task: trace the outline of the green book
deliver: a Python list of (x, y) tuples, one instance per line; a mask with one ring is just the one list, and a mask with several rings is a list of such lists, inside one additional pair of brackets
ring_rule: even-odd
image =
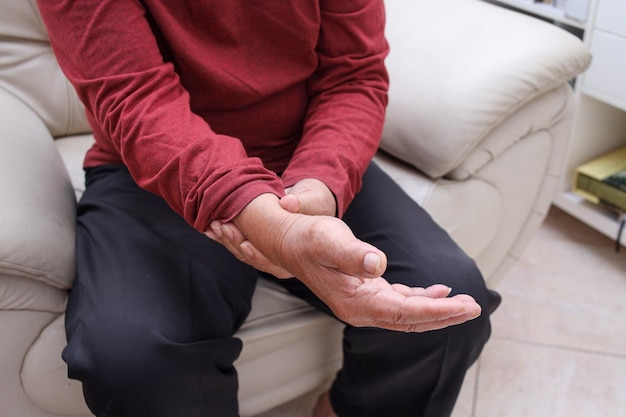
[(624, 169), (608, 177), (603, 181), (610, 186), (622, 191), (626, 193), (626, 169)]
[(621, 212), (626, 212), (626, 147), (619, 149), (599, 158), (593, 160), (578, 167), (576, 171), (574, 185), (574, 191), (592, 203), (609, 207)]

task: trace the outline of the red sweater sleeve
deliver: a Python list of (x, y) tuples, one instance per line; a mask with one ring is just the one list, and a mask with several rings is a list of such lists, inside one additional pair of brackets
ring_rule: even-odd
[(213, 132), (206, 122), (191, 111), (189, 94), (182, 86), (173, 65), (164, 61), (140, 0), (115, 1), (111, 0), (40, 0), (38, 4), (60, 66), (74, 86), (84, 104), (96, 137), (107, 136), (107, 141), (97, 141), (101, 145), (110, 143), (130, 172), (140, 186), (163, 197), (169, 205), (198, 230), (204, 231), (212, 219), (230, 220), (254, 197), (267, 192), (283, 195), (283, 182), (272, 172), (264, 168), (260, 159), (248, 157), (240, 140)]
[(286, 187), (304, 178), (317, 178), (326, 184), (337, 197), (338, 213), (341, 216), (360, 188), (362, 175), (377, 150), (381, 136), (387, 99), (388, 79), (384, 63), (389, 48), (384, 36), (385, 18), (383, 0), (321, 0), (321, 29), (317, 49), (319, 60), (318, 69), (309, 82), (310, 103), (301, 141), (283, 177)]

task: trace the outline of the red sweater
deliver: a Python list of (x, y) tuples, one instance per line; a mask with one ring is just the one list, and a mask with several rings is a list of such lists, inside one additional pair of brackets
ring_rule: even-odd
[(382, 129), (388, 82), (383, 62), (388, 50), (384, 35), (383, 0), (193, 0), (61, 0), (57, 1), (39, 0), (39, 6), (59, 63), (83, 101), (96, 141), (85, 160), (85, 167), (124, 163), (140, 186), (164, 198), (168, 204), (198, 230), (203, 232), (213, 219), (230, 220), (257, 195), (268, 192), (283, 196), (283, 189), (305, 178), (318, 178), (336, 195), (340, 216), (360, 188), (362, 174), (377, 149)]

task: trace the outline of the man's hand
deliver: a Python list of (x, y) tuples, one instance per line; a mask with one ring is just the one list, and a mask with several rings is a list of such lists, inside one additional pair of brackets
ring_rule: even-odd
[[(285, 196), (280, 199), (280, 206), (289, 212), (310, 215), (319, 215), (334, 216), (336, 212), (336, 201), (332, 192), (322, 181), (315, 179), (305, 179), (298, 182), (293, 186), (285, 189)], [(238, 228), (232, 223), (223, 224), (216, 221), (210, 225), (211, 229), (206, 232), (207, 236), (227, 247), (238, 259), (260, 270), (271, 274), (278, 278), (289, 278), (295, 276), (283, 268), (275, 264), (268, 259), (248, 241)]]
[(233, 223), (222, 223), (215, 221), (210, 224), (210, 229), (205, 232), (208, 237), (220, 243), (228, 249), (236, 258), (260, 271), (268, 273), (280, 279), (295, 277), (293, 274), (273, 262), (261, 253), (241, 232)]
[[(447, 299), (450, 289), (439, 284), (428, 288), (411, 288), (401, 285), (391, 285), (381, 277), (386, 267), (386, 257), (380, 250), (355, 238), (349, 228), (339, 219), (327, 216), (313, 216), (291, 213), (282, 208), (276, 196), (267, 194), (258, 197), (250, 203), (234, 221), (233, 229), (228, 229), (229, 225), (221, 225), (221, 238), (213, 232), (207, 233), (236, 253), (243, 242), (248, 241), (253, 249), (253, 258), (256, 251), (273, 266), (279, 268), (290, 276), (296, 276), (323, 301), (328, 305), (338, 318), (354, 326), (374, 326), (398, 331), (417, 332), (437, 329), (464, 322), (480, 315), (480, 306), (469, 296), (461, 294)], [(239, 253), (245, 263), (247, 254)], [(229, 230), (240, 232), (231, 235)]]
[(337, 207), (335, 197), (328, 187), (322, 181), (315, 179), (305, 179), (298, 182), (293, 186), (285, 189), (286, 194), (280, 201), (280, 205), (286, 210), (292, 213), (298, 213), (310, 215), (317, 215), (336, 216)]

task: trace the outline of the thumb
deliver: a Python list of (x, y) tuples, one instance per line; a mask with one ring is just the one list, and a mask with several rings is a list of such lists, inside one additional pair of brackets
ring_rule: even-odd
[(279, 200), (279, 203), (282, 208), (292, 213), (301, 213), (302, 203), (300, 199), (297, 195), (293, 194), (287, 194)]
[(343, 245), (339, 244), (334, 248), (329, 256), (334, 261), (336, 269), (341, 272), (355, 277), (368, 278), (377, 278), (382, 276), (387, 267), (387, 258), (384, 253), (374, 246), (355, 238), (352, 242)]
[(316, 191), (307, 189), (294, 193), (289, 193), (280, 199), (279, 203), (282, 208), (292, 213), (297, 213), (309, 215), (329, 215), (324, 208), (320, 197)]
[(336, 201), (334, 195), (324, 183), (318, 180), (312, 179), (306, 179), (297, 183), (293, 186), (285, 189), (286, 195), (279, 201), (282, 208), (290, 212), (308, 215), (319, 215), (334, 216), (336, 213)]
[(374, 277), (381, 277), (386, 269), (387, 263), (386, 256), (382, 253), (368, 251), (363, 258), (363, 270), (367, 273)]
[[(368, 243), (357, 239), (349, 228), (342, 220), (328, 216), (305, 216), (300, 217), (295, 227), (291, 227), (289, 237), (283, 241), (283, 245), (290, 248), (287, 263), (293, 265), (292, 272), (298, 276), (297, 272), (308, 274), (304, 270), (297, 271), (303, 266), (302, 258), (311, 260), (320, 267), (358, 278), (379, 278), (387, 268), (387, 258), (383, 251)], [(298, 233), (296, 228), (301, 227), (304, 232)], [(293, 250), (300, 247), (303, 251)], [(295, 237), (296, 241), (291, 241), (291, 237)]]

